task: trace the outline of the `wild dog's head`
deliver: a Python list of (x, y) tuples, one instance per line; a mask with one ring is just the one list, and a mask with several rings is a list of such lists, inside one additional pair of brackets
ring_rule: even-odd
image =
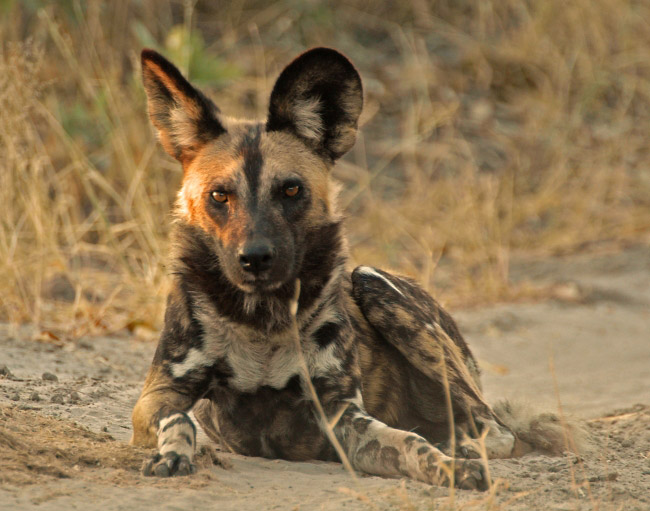
[(304, 241), (320, 228), (337, 220), (329, 172), (334, 162), (353, 146), (362, 105), (362, 87), (359, 75), (347, 58), (332, 49), (316, 48), (302, 54), (283, 70), (271, 93), (268, 117), (264, 122), (234, 120), (223, 115), (210, 100), (190, 84), (172, 64), (151, 49), (142, 51), (142, 68), (150, 118), (166, 151), (181, 162), (184, 170), (183, 184), (178, 199), (177, 214), (181, 220), (198, 227), (207, 235), (218, 258), (221, 269), (230, 282), (245, 292), (264, 292), (276, 289), (297, 276), (308, 249)]

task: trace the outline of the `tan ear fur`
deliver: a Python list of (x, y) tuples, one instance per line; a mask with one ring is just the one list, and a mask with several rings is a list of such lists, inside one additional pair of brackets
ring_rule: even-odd
[(219, 109), (209, 99), (187, 81), (176, 67), (155, 51), (144, 49), (141, 56), (144, 87), (147, 95), (149, 116), (157, 132), (162, 145), (167, 152), (186, 166), (192, 161), (201, 147), (210, 140), (226, 132), (218, 118)]

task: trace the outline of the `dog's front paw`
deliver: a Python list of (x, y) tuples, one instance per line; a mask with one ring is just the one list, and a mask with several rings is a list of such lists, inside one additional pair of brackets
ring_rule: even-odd
[(143, 475), (148, 476), (166, 477), (190, 475), (196, 472), (196, 467), (191, 461), (187, 455), (182, 454), (180, 455), (172, 451), (162, 455), (158, 453), (150, 459), (145, 461), (142, 467), (142, 471)]

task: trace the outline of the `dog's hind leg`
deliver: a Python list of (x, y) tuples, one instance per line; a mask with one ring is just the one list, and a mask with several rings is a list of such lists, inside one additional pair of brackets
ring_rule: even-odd
[(441, 452), (420, 436), (414, 433), (392, 428), (370, 416), (363, 409), (360, 394), (357, 398), (348, 400), (349, 405), (335, 427), (335, 432), (346, 452), (354, 468), (372, 474), (393, 477), (407, 476), (427, 483), (447, 486), (451, 483), (460, 488), (484, 490), (488, 489), (490, 482), (481, 461), (475, 460), (452, 459)]
[[(399, 351), (415, 370), (414, 374), (419, 373), (435, 383), (432, 388), (445, 388), (449, 390), (454, 416), (465, 414), (468, 423), (462, 425), (470, 434), (475, 428), (473, 422), (480, 429), (487, 430), (485, 445), (489, 458), (510, 457), (515, 441), (514, 436), (507, 426), (497, 417), (482, 395), (477, 364), (453, 320), (432, 297), (413, 281), (369, 267), (359, 267), (352, 273), (353, 297), (369, 324), (373, 327), (376, 334)], [(427, 393), (430, 389), (418, 388), (423, 400), (432, 399)], [(435, 401), (440, 405), (439, 395)]]

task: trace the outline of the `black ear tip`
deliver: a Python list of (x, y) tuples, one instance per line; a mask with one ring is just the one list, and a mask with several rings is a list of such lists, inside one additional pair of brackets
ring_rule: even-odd
[(297, 61), (318, 61), (324, 63), (330, 62), (331, 63), (338, 63), (356, 71), (356, 70), (349, 58), (337, 50), (329, 47), (315, 47), (304, 52), (295, 59)]
[[(168, 60), (157, 51), (149, 48), (144, 48), (141, 53), (141, 63), (143, 75), (145, 78), (158, 76), (160, 71), (172, 78), (179, 83), (185, 83), (186, 81), (179, 70)], [(186, 89), (190, 87), (189, 82), (186, 87)]]
[(172, 65), (168, 60), (155, 50), (148, 48), (144, 48), (141, 52), (141, 63), (144, 68), (150, 62), (157, 64), (162, 67), (167, 67)]
[(333, 56), (342, 57), (347, 59), (342, 53), (335, 49), (330, 47), (315, 47), (305, 51), (301, 56), (312, 55), (328, 55)]
[(160, 54), (154, 50), (150, 48), (143, 48), (141, 52), (141, 58), (142, 62), (149, 60), (155, 60), (155, 59), (160, 57)]

